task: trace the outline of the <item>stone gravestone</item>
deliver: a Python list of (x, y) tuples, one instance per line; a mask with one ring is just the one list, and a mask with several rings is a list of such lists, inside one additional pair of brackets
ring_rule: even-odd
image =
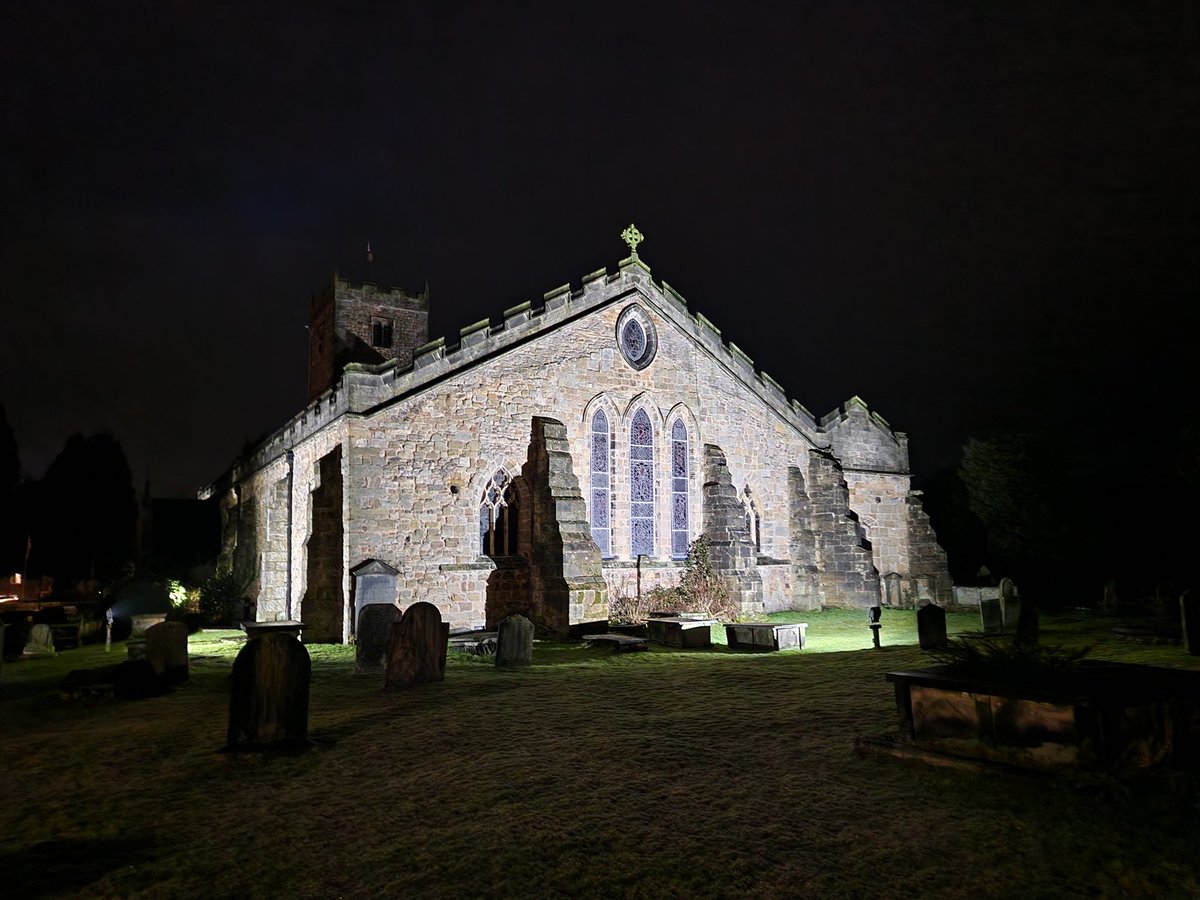
[(1021, 604), (1020, 617), (1017, 622), (1014, 643), (1018, 646), (1030, 648), (1036, 648), (1039, 643), (1040, 615), (1037, 605), (1029, 600)]
[(1115, 614), (1119, 606), (1119, 599), (1117, 591), (1117, 585), (1114, 580), (1110, 580), (1105, 583), (1100, 606), (1101, 612), (1108, 614)]
[(891, 572), (884, 576), (886, 598), (886, 602), (888, 606), (900, 608), (903, 604), (902, 576), (895, 572)]
[(1200, 656), (1200, 596), (1189, 590), (1185, 590), (1180, 597), (1181, 622), (1185, 649), (1191, 655)]
[(999, 586), (1001, 612), (1004, 628), (1008, 630), (1015, 630), (1020, 617), (1021, 601), (1014, 583), (1010, 578), (1005, 577), (1001, 579)]
[(371, 603), (362, 607), (359, 613), (356, 632), (355, 674), (383, 674), (386, 670), (390, 632), (393, 623), (401, 619), (401, 610), (392, 603)]
[(993, 634), (1000, 633), (1003, 629), (1003, 620), (1000, 600), (996, 598), (985, 598), (980, 601), (980, 608), (982, 631), (986, 634)]
[(384, 690), (395, 690), (443, 680), (445, 672), (449, 624), (442, 622), (440, 612), (433, 604), (424, 601), (415, 603), (406, 610), (399, 622), (391, 624)]
[(145, 658), (153, 667), (157, 675), (168, 683), (179, 683), (187, 680), (189, 676), (187, 626), (180, 622), (162, 622), (149, 627), (145, 633)]
[(933, 650), (945, 648), (948, 644), (945, 609), (935, 604), (931, 603), (917, 609), (917, 621), (920, 650)]
[(533, 623), (523, 615), (516, 614), (507, 617), (499, 623), (495, 665), (499, 668), (529, 666), (532, 662), (534, 631)]
[(23, 651), (23, 656), (28, 657), (55, 655), (53, 636), (53, 631), (49, 625), (42, 623), (32, 625), (27, 643)]
[(266, 633), (247, 642), (235, 660), (233, 668), (227, 746), (228, 750), (304, 747), (308, 745), (307, 734), (311, 661), (306, 648), (293, 636), (277, 633)]

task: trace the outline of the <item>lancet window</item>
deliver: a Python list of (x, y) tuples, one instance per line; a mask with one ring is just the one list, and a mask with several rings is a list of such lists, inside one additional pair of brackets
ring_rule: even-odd
[(744, 491), (743, 503), (745, 514), (746, 526), (751, 540), (757, 552), (761, 553), (761, 516), (756, 502), (748, 485)]
[(671, 433), (672, 537), (672, 558), (681, 559), (687, 557), (689, 546), (688, 511), (688, 435), (686, 426), (682, 420), (677, 420), (672, 427)]
[(612, 538), (611, 493), (613, 447), (608, 418), (603, 410), (598, 410), (592, 418), (591, 427), (591, 450), (589, 508), (592, 536), (603, 558), (612, 558)]
[(645, 410), (639, 410), (633, 418), (630, 428), (630, 509), (631, 549), (634, 556), (654, 554), (654, 462), (653, 429), (649, 418)]

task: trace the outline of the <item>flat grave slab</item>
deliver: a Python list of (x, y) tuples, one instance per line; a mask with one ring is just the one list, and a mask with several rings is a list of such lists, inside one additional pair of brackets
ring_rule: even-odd
[(803, 649), (806, 637), (807, 623), (771, 623), (751, 622), (728, 624), (725, 627), (728, 646), (733, 649), (749, 650), (770, 652), (792, 649)]
[(624, 634), (604, 633), (599, 634), (584, 635), (583, 640), (591, 646), (602, 645), (611, 646), (614, 653), (649, 650), (649, 638), (639, 637)]
[(683, 649), (705, 648), (711, 646), (711, 626), (718, 623), (716, 619), (677, 617), (654, 617), (647, 620), (648, 637), (653, 642)]

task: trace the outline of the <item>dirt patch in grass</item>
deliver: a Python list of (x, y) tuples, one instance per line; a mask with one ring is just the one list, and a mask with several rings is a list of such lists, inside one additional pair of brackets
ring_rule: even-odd
[[(311, 753), (296, 755), (221, 754), (228, 714), (229, 671), (239, 645), (209, 633), (193, 636), (190, 681), (169, 695), (138, 701), (64, 701), (55, 686), (68, 669), (110, 663), (125, 647), (68, 650), (57, 658), (5, 665), (0, 693), (0, 743), (10, 801), (0, 805), (0, 864), (14, 896), (195, 897), (869, 896), (906, 897), (1195, 896), (1200, 890), (1194, 863), (1196, 796), (1190, 779), (1120, 785), (1002, 772), (961, 772), (853, 753), (854, 738), (893, 729), (893, 698), (884, 671), (921, 665), (913, 614), (884, 611), (884, 651), (872, 651), (863, 613), (827, 612), (777, 617), (809, 622), (809, 650), (780, 654), (653, 650), (621, 656), (575, 644), (538, 643), (529, 670), (497, 671), (487, 659), (452, 654), (445, 682), (402, 693), (382, 693), (380, 678), (353, 676), (353, 647), (312, 645)], [(1180, 648), (1134, 645), (1112, 638), (1103, 621), (1045, 617), (1044, 640), (1098, 643), (1093, 657), (1198, 667)], [(978, 616), (951, 614), (951, 631), (977, 628)]]

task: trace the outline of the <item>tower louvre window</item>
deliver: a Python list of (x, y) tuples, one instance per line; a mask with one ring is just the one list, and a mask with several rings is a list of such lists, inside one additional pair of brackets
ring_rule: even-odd
[(389, 348), (393, 346), (393, 320), (389, 318), (379, 317), (372, 316), (371, 321), (371, 340), (372, 346), (382, 348)]

